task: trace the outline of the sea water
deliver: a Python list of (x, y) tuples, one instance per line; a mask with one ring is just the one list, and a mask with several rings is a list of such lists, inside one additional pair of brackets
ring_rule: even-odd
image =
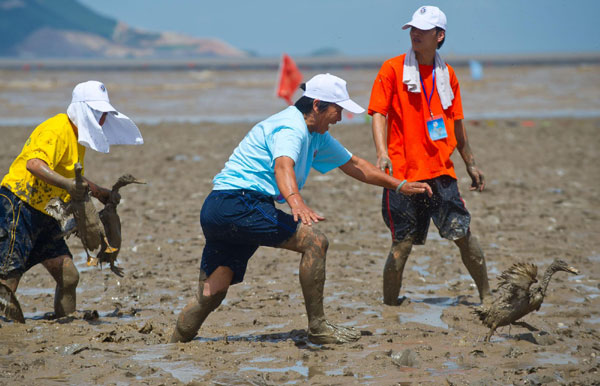
[[(21, 125), (31, 127), (56, 114), (65, 112), (71, 98), (72, 89), (77, 83), (88, 80), (99, 80), (106, 84), (112, 105), (139, 124), (153, 124), (173, 122), (201, 123), (205, 122), (240, 123), (256, 122), (286, 107), (286, 102), (276, 96), (277, 70), (273, 68), (242, 70), (165, 69), (161, 70), (47, 70), (40, 68), (0, 70), (0, 126)], [(457, 67), (456, 72), (459, 79), (465, 118), (474, 120), (506, 118), (547, 118), (566, 117), (577, 118), (600, 117), (600, 64), (542, 65), (484, 66), (481, 79), (472, 78), (468, 66)], [(350, 62), (346, 68), (311, 68), (302, 70), (305, 81), (319, 72), (329, 72), (346, 79), (351, 97), (360, 105), (367, 107), (373, 82), (378, 72), (378, 66), (354, 67)], [(345, 113), (343, 118), (346, 123), (360, 123), (369, 118), (366, 114), (354, 115)], [(292, 99), (297, 99), (301, 94), (299, 89)]]

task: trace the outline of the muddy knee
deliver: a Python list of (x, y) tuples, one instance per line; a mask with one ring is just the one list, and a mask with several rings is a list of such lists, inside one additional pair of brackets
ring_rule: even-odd
[(406, 262), (410, 253), (412, 249), (413, 241), (410, 237), (406, 239), (401, 241), (394, 241), (391, 248), (386, 262), (385, 269), (388, 270), (392, 270), (398, 272), (403, 270)]
[(308, 243), (307, 247), (310, 248), (318, 248), (320, 252), (324, 255), (325, 255), (327, 251), (329, 246), (329, 242), (327, 237), (324, 233), (315, 230), (313, 233), (312, 237), (308, 240), (307, 239)]
[(67, 289), (73, 289), (77, 287), (79, 280), (79, 273), (77, 269), (73, 263), (71, 259), (65, 259), (62, 269), (62, 276), (61, 283), (58, 283), (62, 288)]

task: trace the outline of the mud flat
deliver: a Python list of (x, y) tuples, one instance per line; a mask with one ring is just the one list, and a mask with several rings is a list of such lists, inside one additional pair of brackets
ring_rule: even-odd
[[(488, 180), (485, 193), (468, 192), (469, 180), (460, 159), (455, 156), (460, 188), (473, 218), (472, 227), (486, 254), (491, 285), (497, 285), (497, 275), (516, 261), (535, 262), (542, 270), (558, 256), (582, 271), (579, 276), (556, 273), (540, 310), (523, 318), (538, 331), (516, 326), (499, 328), (489, 344), (482, 341), (487, 331), (471, 311), (478, 301), (477, 292), (460, 259), (457, 248), (439, 237), (433, 225), (426, 245), (415, 247), (405, 270), (402, 306), (390, 307), (382, 305), (381, 274), (391, 239), (380, 215), (380, 189), (354, 182), (338, 171), (325, 175), (314, 172), (303, 192), (306, 201), (328, 219), (317, 226), (330, 238), (325, 291), (326, 314), (334, 321), (360, 329), (364, 335), (357, 343), (337, 346), (314, 346), (306, 340), (306, 320), (298, 277), (299, 254), (262, 247), (251, 260), (245, 282), (231, 288), (224, 304), (208, 318), (198, 337), (189, 344), (167, 344), (179, 311), (194, 294), (204, 240), (199, 225), (199, 210), (211, 187), (211, 180), (251, 125), (245, 124), (158, 125), (141, 127), (146, 143), (143, 147), (115, 148), (109, 155), (87, 154), (86, 176), (108, 187), (122, 173), (131, 173), (148, 184), (124, 187), (119, 211), (123, 224), (123, 241), (118, 263), (126, 272), (120, 279), (107, 268), (87, 267), (81, 244), (74, 238), (68, 240), (81, 274), (78, 292), (78, 312), (69, 317), (52, 320), (53, 281), (41, 266), (24, 275), (17, 293), (26, 317), (25, 326), (0, 319), (0, 385), (105, 384), (328, 384), (464, 384), (487, 385), (548, 383), (574, 385), (600, 384), (600, 158), (600, 119), (551, 119), (530, 121), (512, 120), (467, 121), (467, 126), (476, 157)], [(373, 161), (374, 153), (368, 124), (335, 125), (331, 132), (354, 153)], [(0, 155), (0, 174), (4, 175), (31, 130), (21, 127), (0, 127), (3, 149)]]

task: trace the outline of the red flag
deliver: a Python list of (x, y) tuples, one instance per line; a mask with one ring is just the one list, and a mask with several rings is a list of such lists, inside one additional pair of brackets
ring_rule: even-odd
[(302, 81), (302, 75), (294, 62), (287, 54), (283, 54), (282, 57), (279, 68), (279, 79), (277, 89), (277, 96), (286, 100), (289, 105), (293, 105), (291, 98), (299, 86)]

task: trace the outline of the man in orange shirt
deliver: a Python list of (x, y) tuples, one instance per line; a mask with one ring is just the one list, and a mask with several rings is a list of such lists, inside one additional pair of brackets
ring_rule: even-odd
[(403, 30), (409, 28), (412, 47), (407, 53), (384, 62), (374, 82), (368, 112), (373, 117), (372, 128), (377, 154), (377, 166), (400, 180), (427, 182), (433, 188), (433, 197), (422, 194), (407, 197), (385, 188), (382, 200), (382, 212), (385, 223), (391, 229), (393, 242), (384, 268), (383, 281), (384, 304), (397, 306), (404, 267), (413, 245), (421, 245), (425, 242), (431, 218), (442, 237), (454, 241), (459, 248), (463, 262), (476, 283), (481, 301), (490, 295), (485, 259), (477, 240), (470, 232), (470, 216), (459, 193), (453, 164), (449, 156), (457, 147), (472, 180), (471, 190), (484, 191), (484, 175), (476, 165), (462, 120), (463, 116), (459, 84), (453, 69), (442, 60), (437, 52), (445, 40), (446, 16), (439, 8), (432, 6), (422, 6), (414, 13), (411, 21), (404, 25)]

